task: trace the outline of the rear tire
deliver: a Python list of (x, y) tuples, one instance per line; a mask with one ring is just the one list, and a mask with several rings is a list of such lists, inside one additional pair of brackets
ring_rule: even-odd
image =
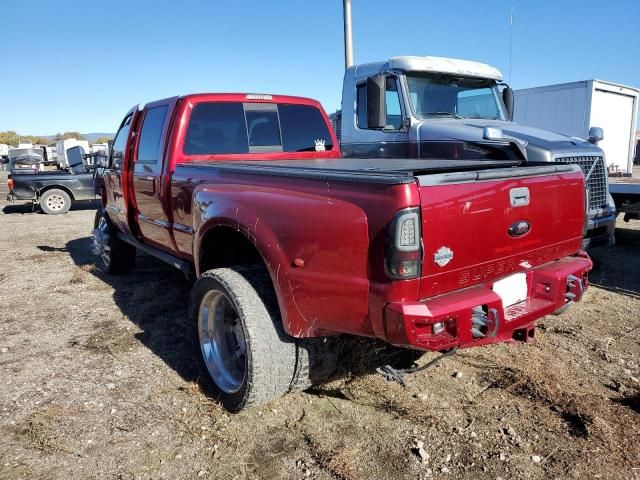
[(296, 369), (296, 343), (285, 331), (282, 324), (269, 275), (259, 267), (216, 268), (206, 271), (196, 282), (191, 293), (191, 310), (204, 364), (213, 382), (216, 396), (225, 408), (234, 412), (249, 407), (264, 404), (288, 392)]
[(98, 257), (96, 262), (103, 272), (110, 274), (122, 274), (131, 272), (135, 266), (136, 252), (136, 248), (129, 244), (117, 238), (117, 232), (102, 208), (96, 211), (94, 222), (93, 239), (93, 251)]
[(40, 196), (39, 204), (43, 212), (49, 215), (65, 214), (70, 209), (71, 203), (71, 198), (65, 191), (58, 189), (49, 189)]

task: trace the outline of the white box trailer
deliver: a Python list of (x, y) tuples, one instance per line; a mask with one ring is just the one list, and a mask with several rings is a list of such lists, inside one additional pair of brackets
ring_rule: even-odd
[(606, 162), (610, 171), (625, 174), (632, 174), (636, 127), (640, 90), (606, 81), (598, 80), (583, 81), (516, 90), (514, 94), (514, 121), (526, 125), (545, 129), (584, 139), (588, 138), (590, 127), (599, 127), (603, 129), (604, 139), (597, 144), (605, 153)]
[(70, 148), (77, 146), (82, 146), (85, 152), (89, 152), (89, 145), (88, 141), (84, 140), (78, 140), (74, 138), (64, 140), (60, 140), (56, 142), (56, 155), (58, 166), (62, 169), (69, 169), (69, 164), (66, 153)]

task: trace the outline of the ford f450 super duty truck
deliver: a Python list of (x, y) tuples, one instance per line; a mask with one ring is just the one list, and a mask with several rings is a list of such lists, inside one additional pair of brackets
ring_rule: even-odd
[(196, 94), (162, 100), (132, 109), (124, 118), (114, 141), (108, 166), (99, 178), (103, 207), (95, 217), (94, 246), (102, 268), (109, 273), (123, 273), (133, 269), (137, 249), (155, 256), (195, 277), (191, 299), (193, 322), (205, 364), (222, 405), (234, 411), (309, 385), (314, 377), (313, 357), (330, 356), (322, 337), (349, 334), (380, 338), (396, 346), (422, 350), (445, 351), (506, 341), (529, 341), (534, 335), (534, 322), (543, 315), (561, 311), (582, 297), (592, 263), (580, 249), (584, 222), (584, 178), (579, 167), (569, 164), (529, 164), (515, 154), (507, 160), (479, 154), (506, 148), (501, 140), (478, 149), (476, 158), (437, 160), (372, 158), (342, 159), (336, 138), (320, 105), (311, 99), (272, 95)]
[[(520, 144), (530, 162), (549, 162), (579, 165), (584, 173), (588, 190), (588, 223), (582, 248), (612, 243), (615, 226), (615, 206), (608, 192), (607, 170), (603, 151), (588, 141), (518, 124), (511, 121), (513, 112), (513, 92), (502, 81), (502, 74), (496, 68), (477, 62), (437, 57), (423, 57), (401, 56), (386, 61), (352, 66), (346, 70), (343, 85), (342, 109), (335, 122), (340, 125), (339, 132), (342, 154), (346, 157), (367, 157), (444, 159), (493, 158), (500, 153), (505, 160), (513, 157), (514, 140)], [(582, 198), (564, 199), (572, 205), (577, 205)], [(559, 204), (551, 208), (565, 208)]]

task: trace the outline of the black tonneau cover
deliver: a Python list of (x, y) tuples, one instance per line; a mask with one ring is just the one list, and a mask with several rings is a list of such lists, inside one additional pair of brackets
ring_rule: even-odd
[(521, 166), (523, 161), (491, 160), (456, 160), (357, 158), (339, 158), (341, 159), (245, 161), (232, 162), (222, 161), (201, 161), (182, 164), (186, 166), (200, 168), (214, 168), (225, 171), (240, 172), (250, 174), (270, 175), (327, 180), (392, 184), (413, 183), (416, 176), (423, 175), (484, 170), (490, 169)]

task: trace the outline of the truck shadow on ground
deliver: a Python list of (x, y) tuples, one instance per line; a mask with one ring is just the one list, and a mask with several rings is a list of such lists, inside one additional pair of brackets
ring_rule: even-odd
[[(206, 371), (201, 365), (199, 347), (196, 342), (194, 331), (189, 320), (189, 297), (192, 284), (176, 269), (148, 255), (138, 254), (134, 271), (126, 275), (109, 275), (102, 272), (95, 264), (96, 257), (91, 251), (91, 237), (70, 240), (63, 249), (69, 254), (76, 265), (113, 288), (113, 300), (125, 318), (140, 329), (134, 335), (137, 340), (161, 359), (187, 382), (196, 382), (207, 395), (214, 396)], [(40, 250), (46, 250), (46, 246), (40, 246)]]
[[(211, 397), (215, 396), (209, 376), (202, 364), (194, 327), (191, 323), (189, 315), (189, 299), (192, 283), (186, 280), (180, 271), (148, 255), (138, 254), (134, 271), (126, 275), (106, 275), (95, 264), (95, 257), (91, 251), (92, 238), (86, 237), (69, 241), (64, 248), (54, 248), (44, 245), (37, 246), (42, 251), (67, 252), (77, 266), (88, 272), (114, 289), (113, 300), (125, 318), (135, 324), (140, 330), (134, 337), (161, 359), (187, 382), (197, 383), (203, 392)], [(337, 352), (339, 369), (331, 378), (360, 376), (375, 371), (376, 367), (390, 363), (397, 368), (409, 366), (416, 357), (413, 352), (393, 348), (380, 341), (354, 337), (340, 338), (341, 347)], [(312, 394), (324, 395), (328, 392), (321, 390), (311, 390)], [(318, 378), (323, 374), (316, 375), (312, 370), (309, 377)]]
[[(2, 213), (7, 214), (44, 214), (38, 206), (34, 206), (28, 202), (23, 204), (13, 204), (5, 205), (2, 209)], [(100, 200), (91, 200), (89, 201), (74, 202), (68, 211), (77, 211), (97, 209), (100, 205)]]
[(590, 283), (600, 288), (636, 298), (640, 298), (640, 252), (640, 230), (629, 228), (617, 228), (615, 233), (616, 239), (616, 245), (608, 248), (596, 248), (588, 252), (594, 261), (594, 268), (590, 275)]

